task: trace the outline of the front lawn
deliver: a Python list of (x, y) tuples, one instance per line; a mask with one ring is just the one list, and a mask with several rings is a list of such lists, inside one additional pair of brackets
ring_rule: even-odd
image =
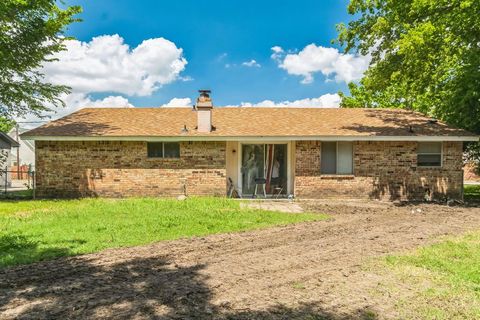
[(403, 287), (408, 286), (409, 296), (398, 301), (398, 306), (403, 318), (442, 319), (480, 319), (480, 230), (461, 237), (452, 238), (430, 246), (424, 247), (409, 255), (388, 256), (386, 260), (388, 267), (398, 278)]
[(255, 229), (306, 221), (326, 219), (325, 215), (308, 213), (292, 214), (252, 209), (240, 208), (240, 202), (234, 200), (218, 198), (193, 198), (182, 201), (171, 199), (160, 199), (147, 198), (120, 200), (102, 199), (22, 201), (0, 202), (0, 267), (22, 264), (64, 256), (75, 255), (94, 252), (109, 248), (139, 245), (158, 241), (220, 233)]

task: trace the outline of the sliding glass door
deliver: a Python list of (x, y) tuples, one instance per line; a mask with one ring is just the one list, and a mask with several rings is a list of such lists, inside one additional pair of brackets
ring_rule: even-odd
[(265, 190), (266, 194), (272, 196), (279, 196), (287, 194), (287, 144), (242, 144), (241, 163), (242, 189), (242, 193), (246, 196), (254, 194), (256, 184), (257, 186), (257, 195), (263, 195)]
[(245, 195), (252, 195), (254, 192), (256, 180), (264, 177), (264, 168), (265, 160), (264, 153), (265, 145), (261, 144), (242, 144), (242, 166), (241, 170), (242, 174), (242, 193)]

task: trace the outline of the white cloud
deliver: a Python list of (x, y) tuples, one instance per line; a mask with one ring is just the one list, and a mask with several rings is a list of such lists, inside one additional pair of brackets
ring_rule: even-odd
[(63, 98), (66, 104), (66, 108), (62, 108), (57, 110), (58, 111), (56, 115), (57, 117), (60, 113), (67, 114), (77, 110), (84, 107), (99, 108), (119, 108), (126, 107), (133, 108), (134, 106), (129, 103), (128, 99), (121, 96), (109, 96), (100, 100), (94, 100), (89, 96), (82, 93), (72, 93)]
[(92, 101), (88, 96), (83, 102), (82, 100), (83, 104), (87, 107), (109, 108), (121, 108), (125, 107), (132, 108), (134, 107), (129, 101), (127, 98), (120, 96), (109, 96), (101, 100), (94, 100)]
[(180, 76), (179, 79), (184, 82), (189, 82), (194, 80), (194, 78), (190, 76)]
[(216, 60), (220, 62), (221, 61), (225, 59), (226, 57), (227, 59), (228, 53), (225, 52), (221, 54), (218, 56), (217, 56)]
[[(67, 50), (54, 55), (58, 60), (44, 65), (44, 72), (46, 76), (46, 80), (55, 84), (64, 84), (72, 87), (73, 91), (86, 93), (95, 92), (116, 92), (128, 95), (146, 96), (151, 94), (163, 85), (170, 83), (180, 78), (180, 74), (185, 68), (187, 61), (183, 56), (183, 50), (170, 41), (163, 38), (157, 38), (145, 40), (135, 48), (131, 49), (119, 35), (106, 35), (93, 38), (90, 42), (82, 42), (75, 40), (66, 41)], [(190, 80), (189, 76), (182, 79)]]
[(284, 51), (282, 47), (278, 46), (275, 46), (270, 49), (275, 53), (283, 53)]
[[(94, 100), (89, 96), (83, 93), (72, 93), (61, 98), (67, 103), (65, 108), (56, 109), (57, 113), (49, 113), (50, 118), (43, 119), (45, 122), (50, 120), (57, 119), (85, 107), (92, 107), (90, 108), (100, 107), (104, 108), (109, 107), (113, 108), (130, 107), (134, 107), (127, 99), (121, 96), (109, 96), (103, 99)], [(325, 94), (317, 98), (308, 98), (291, 101), (285, 101), (275, 102), (271, 100), (265, 100), (257, 103), (243, 102), (238, 105), (229, 105), (225, 107), (267, 107), (304, 108), (335, 108), (339, 106), (341, 100), (338, 94)], [(192, 107), (192, 100), (189, 98), (173, 98), (167, 103), (160, 107)], [(43, 120), (31, 115), (24, 118), (17, 119), (17, 121), (36, 121)], [(33, 124), (22, 124), (22, 127), (29, 129), (40, 125), (43, 123), (37, 123)]]
[[(44, 120), (51, 120), (59, 118), (85, 107), (134, 107), (127, 98), (119, 95), (112, 95), (102, 99), (92, 99), (90, 94), (97, 92), (114, 92), (127, 95), (147, 96), (162, 86), (177, 80), (184, 81), (192, 81), (191, 76), (180, 76), (188, 61), (183, 57), (183, 50), (170, 41), (163, 38), (146, 39), (135, 48), (130, 48), (119, 35), (105, 35), (94, 38), (88, 42), (82, 42), (75, 40), (66, 41), (66, 50), (53, 56), (59, 60), (47, 63), (42, 67), (47, 81), (56, 84), (68, 85), (73, 89), (70, 94), (61, 96), (67, 107), (59, 108), (43, 115), (50, 116)], [(182, 105), (189, 104), (190, 98), (175, 100), (174, 98), (170, 103)], [(31, 115), (17, 121), (36, 121), (43, 120)]]
[(270, 49), (274, 52), (271, 54), (271, 58), (276, 61), (279, 62), (280, 62), (284, 54), (284, 49), (279, 46), (275, 46)]
[(251, 67), (261, 67), (261, 66), (256, 60), (252, 59), (253, 60), (243, 62), (242, 65), (242, 66)]
[(189, 98), (173, 98), (167, 103), (161, 106), (164, 107), (192, 107), (192, 100)]
[[(121, 96), (108, 96), (102, 99), (93, 100), (91, 97), (83, 93), (71, 93), (60, 98), (65, 102), (66, 106), (63, 108), (59, 108), (55, 109), (51, 112), (44, 114), (45, 118), (39, 118), (33, 115), (29, 115), (23, 118), (16, 119), (17, 121), (22, 122), (26, 121), (28, 122), (45, 121), (45, 122), (63, 117), (82, 108), (88, 107), (93, 108), (122, 108), (126, 107), (130, 108), (134, 107), (127, 99)], [(22, 125), (22, 127), (29, 128), (35, 127), (43, 123), (36, 123), (34, 124), (28, 124)]]
[(227, 107), (279, 107), (302, 108), (300, 107), (309, 108), (335, 108), (339, 107), (341, 99), (338, 94), (325, 94), (317, 98), (308, 98), (297, 100), (291, 101), (287, 101), (275, 102), (271, 100), (265, 100), (257, 103), (243, 102), (239, 105), (231, 105)]
[(340, 53), (336, 48), (317, 46), (314, 44), (310, 44), (297, 53), (292, 53), (283, 55), (284, 50), (277, 46), (272, 48), (273, 53), (271, 57), (279, 63), (279, 67), (285, 70), (290, 74), (304, 77), (302, 83), (307, 84), (313, 82), (314, 74), (319, 72), (328, 77), (333, 75), (335, 82), (349, 82), (357, 80), (361, 78), (364, 72), (368, 67), (371, 57), (358, 55)]

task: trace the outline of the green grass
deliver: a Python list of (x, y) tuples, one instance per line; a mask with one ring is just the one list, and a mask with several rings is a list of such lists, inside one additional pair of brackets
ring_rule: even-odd
[(97, 199), (42, 201), (22, 201), (0, 202), (0, 267), (28, 263), (57, 257), (90, 253), (110, 248), (139, 245), (158, 241), (220, 233), (255, 229), (300, 222), (326, 219), (326, 215), (306, 213), (300, 214), (291, 214), (269, 211), (240, 208), (240, 202), (231, 199), (213, 198), (192, 198), (182, 201), (171, 199), (158, 199), (146, 198), (121, 200)]
[(31, 189), (26, 189), (28, 190), (10, 191), (9, 191), (5, 194), (4, 192), (0, 192), (0, 199), (31, 199), (33, 196), (33, 190)]
[(464, 200), (467, 201), (471, 201), (480, 202), (480, 185), (465, 185), (464, 188)]
[(449, 239), (433, 245), (421, 248), (409, 255), (388, 256), (386, 260), (388, 267), (401, 277), (401, 283), (406, 283), (413, 288), (414, 296), (399, 304), (400, 309), (405, 312), (407, 318), (412, 317), (426, 319), (480, 319), (480, 230), (460, 237)]

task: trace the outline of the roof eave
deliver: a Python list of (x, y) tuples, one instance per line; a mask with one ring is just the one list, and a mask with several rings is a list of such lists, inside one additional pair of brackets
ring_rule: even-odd
[(314, 136), (187, 136), (99, 136), (32, 136), (22, 135), (22, 139), (26, 140), (43, 141), (267, 141), (285, 141), (308, 140), (337, 141), (463, 141), (467, 142), (472, 141), (479, 141), (479, 136), (371, 136), (344, 135)]
[(10, 147), (18, 147), (21, 145), (18, 142), (7, 134), (3, 132), (0, 132), (0, 138), (4, 141), (10, 145)]

